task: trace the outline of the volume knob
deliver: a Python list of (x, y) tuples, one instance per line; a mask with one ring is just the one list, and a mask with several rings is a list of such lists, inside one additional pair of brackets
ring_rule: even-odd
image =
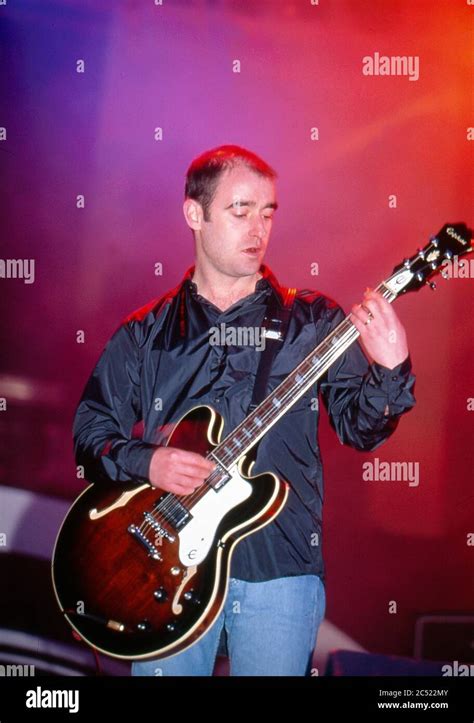
[(167, 592), (164, 587), (161, 587), (154, 591), (153, 595), (156, 601), (160, 602), (164, 602), (168, 599), (168, 595)]
[(145, 619), (138, 623), (136, 627), (139, 632), (150, 632), (152, 629), (152, 627), (148, 620)]

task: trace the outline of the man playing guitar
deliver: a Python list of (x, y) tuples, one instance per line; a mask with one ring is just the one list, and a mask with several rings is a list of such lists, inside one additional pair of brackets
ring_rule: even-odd
[[(216, 467), (214, 459), (180, 447), (163, 445), (166, 429), (193, 406), (207, 403), (222, 414), (227, 431), (234, 429), (247, 414), (257, 373), (260, 351), (250, 344), (210, 343), (210, 329), (260, 329), (270, 299), (283, 299), (284, 291), (264, 261), (277, 205), (274, 170), (260, 158), (242, 147), (227, 145), (207, 151), (194, 160), (187, 173), (183, 212), (195, 242), (195, 262), (176, 288), (127, 317), (106, 348), (86, 386), (74, 420), (75, 455), (90, 481), (144, 482), (182, 498), (195, 494)], [(268, 524), (240, 541), (232, 555), (229, 585), (225, 603), (217, 619), (199, 640), (179, 653), (155, 660), (134, 660), (132, 675), (211, 675), (220, 641), (226, 638), (232, 675), (305, 675), (309, 671), (313, 649), (325, 609), (324, 568), (321, 547), (323, 476), (317, 436), (319, 391), (340, 441), (360, 450), (373, 450), (393, 433), (401, 415), (414, 406), (414, 384), (405, 331), (391, 304), (378, 292), (367, 290), (361, 303), (352, 307), (351, 318), (370, 363), (358, 343), (353, 344), (324, 375), (260, 441), (252, 473), (270, 470), (289, 483), (288, 499), (281, 513)], [(325, 295), (305, 288), (296, 292), (286, 333), (270, 370), (269, 385), (272, 389), (345, 318), (341, 308)], [(144, 429), (142, 439), (132, 439), (132, 426), (143, 419)]]

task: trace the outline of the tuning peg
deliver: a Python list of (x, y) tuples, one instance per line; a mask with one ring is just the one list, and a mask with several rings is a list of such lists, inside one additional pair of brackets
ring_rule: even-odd
[(427, 281), (425, 282), (432, 290), (436, 290), (436, 283), (432, 281)]
[(418, 251), (418, 257), (421, 257), (419, 258), (424, 259), (425, 254), (424, 250), (420, 248)]

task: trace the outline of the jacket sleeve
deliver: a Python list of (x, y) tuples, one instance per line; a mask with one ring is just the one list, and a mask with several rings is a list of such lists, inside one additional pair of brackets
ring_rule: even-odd
[(156, 446), (131, 437), (134, 424), (141, 419), (140, 388), (140, 350), (131, 324), (125, 321), (109, 340), (83, 391), (73, 422), (73, 435), (76, 464), (84, 467), (85, 477), (91, 482), (149, 482), (148, 473), (151, 458)]
[[(320, 386), (323, 401), (328, 412), (330, 422), (337, 434), (340, 441), (359, 450), (374, 450), (393, 434), (398, 425), (400, 417), (415, 405), (414, 391), (415, 377), (411, 372), (412, 367), (409, 355), (403, 362), (391, 370), (375, 362), (370, 364), (357, 340), (329, 369), (323, 377)], [(328, 310), (329, 324), (326, 328), (325, 337), (346, 317), (341, 308), (334, 304), (334, 308)]]

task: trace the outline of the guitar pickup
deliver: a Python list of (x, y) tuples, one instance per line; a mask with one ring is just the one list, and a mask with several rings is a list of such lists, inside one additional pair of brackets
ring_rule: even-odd
[(146, 521), (152, 528), (157, 534), (163, 537), (172, 543), (175, 541), (175, 537), (169, 533), (166, 529), (162, 527), (150, 512), (144, 512), (144, 517)]
[(192, 519), (192, 515), (183, 504), (169, 493), (167, 493), (160, 498), (153, 510), (157, 512), (163, 517), (165, 521), (177, 531), (188, 523)]

